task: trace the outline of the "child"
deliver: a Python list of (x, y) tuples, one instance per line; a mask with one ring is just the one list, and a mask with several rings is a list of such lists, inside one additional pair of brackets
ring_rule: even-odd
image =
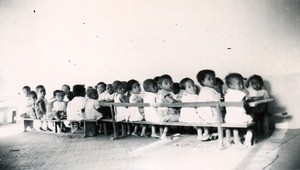
[(96, 89), (92, 89), (87, 92), (88, 99), (86, 100), (85, 109), (85, 118), (88, 119), (93, 119), (98, 120), (102, 118), (103, 116), (101, 112), (100, 114), (100, 104), (98, 100), (97, 100), (99, 96), (98, 97), (98, 93)]
[[(167, 75), (162, 75), (159, 79), (160, 89), (157, 94), (157, 103), (172, 103), (179, 102), (174, 98), (174, 94), (172, 92), (173, 82), (171, 76)], [(176, 109), (172, 108), (164, 107), (158, 107), (158, 114), (163, 121), (168, 122), (175, 122), (179, 120), (179, 116)], [(165, 127), (161, 135), (161, 139), (165, 139), (167, 134), (168, 128), (169, 127)]]
[[(113, 82), (113, 87), (115, 92), (114, 95), (114, 102), (117, 103), (128, 103), (129, 101), (128, 97), (125, 95), (126, 91), (126, 87), (124, 83), (120, 81), (117, 80)], [(117, 121), (121, 121), (128, 120), (129, 114), (128, 109), (125, 107), (115, 107), (115, 120)]]
[[(149, 103), (151, 104), (156, 103), (156, 98), (158, 90), (158, 88), (156, 82), (152, 79), (148, 79), (143, 82), (143, 87), (145, 92), (144, 97), (144, 101), (145, 103)], [(145, 120), (147, 121), (157, 123), (161, 122), (161, 120), (157, 112), (157, 108), (151, 107), (146, 107), (144, 108)], [(151, 137), (155, 138), (159, 138), (159, 135), (156, 133), (155, 126), (151, 126)]]
[[(74, 85), (73, 88), (73, 94), (75, 96), (71, 102), (70, 100), (67, 106), (67, 119), (69, 120), (76, 121), (80, 121), (84, 119), (84, 111), (86, 102), (85, 93), (85, 89), (84, 85)], [(78, 122), (73, 122), (72, 125), (72, 133), (73, 133), (78, 130), (79, 125)]]
[[(67, 107), (67, 102), (64, 101), (65, 94), (64, 91), (60, 90), (55, 90), (54, 93), (54, 99), (53, 101), (49, 103), (49, 110), (48, 112), (50, 119), (51, 117), (57, 120), (63, 120), (67, 119), (66, 111)], [(63, 122), (61, 129), (61, 132), (68, 132), (70, 129), (65, 126)], [(51, 106), (52, 104), (52, 108)]]
[(216, 77), (215, 82), (214, 89), (218, 92), (220, 96), (220, 100), (223, 101), (224, 101), (224, 96), (223, 87), (224, 83), (220, 78)]
[[(138, 82), (138, 81), (132, 79), (128, 81), (128, 86), (127, 84), (129, 94), (129, 103), (143, 103), (143, 100), (141, 96), (139, 95), (141, 91), (140, 85)], [(129, 112), (129, 121), (131, 122), (138, 121), (142, 121), (144, 118), (144, 108), (142, 107), (130, 107), (128, 108)], [(146, 126), (142, 126), (141, 138), (142, 137), (147, 137), (145, 133), (146, 129)], [(138, 128), (138, 125), (134, 125), (134, 130), (132, 134), (132, 135), (137, 136), (138, 136), (137, 132)]]
[(264, 83), (262, 77), (258, 75), (251, 75), (246, 84), (247, 89), (248, 93), (248, 99), (251, 100), (268, 99), (269, 97), (269, 95), (267, 91), (263, 89), (263, 87)]
[(36, 119), (37, 118), (36, 115), (35, 110), (35, 106), (37, 98), (37, 95), (35, 91), (30, 91), (29, 94), (29, 108), (28, 106), (29, 110), (27, 112), (26, 116), (32, 118)]
[(96, 85), (96, 89), (99, 97), (98, 96), (98, 101), (104, 101), (105, 99), (106, 92), (105, 94), (106, 86), (107, 86), (104, 82), (100, 82)]
[(70, 93), (70, 89), (71, 90), (69, 85), (65, 84), (63, 85), (61, 90), (65, 93), (64, 101), (66, 102), (70, 101), (68, 97), (67, 96), (68, 93)]
[[(229, 88), (226, 93), (225, 96), (225, 101), (228, 102), (237, 102), (241, 101), (245, 102), (246, 97), (246, 93), (242, 90), (244, 90), (244, 85), (243, 78), (240, 74), (236, 73), (232, 73), (228, 75), (225, 77), (226, 83)], [(237, 124), (241, 124), (248, 123), (252, 121), (252, 117), (246, 114), (246, 111), (244, 107), (233, 106), (229, 106), (227, 107), (226, 108), (227, 112), (225, 118), (225, 122), (230, 123)], [(239, 133), (237, 129), (233, 129), (234, 143), (240, 145), (241, 143), (241, 139), (240, 141)], [(251, 130), (247, 130), (246, 138), (244, 144), (247, 146), (251, 146), (251, 142), (252, 134)]]
[(112, 84), (108, 84), (106, 88), (106, 89), (105, 93), (106, 91), (105, 101), (109, 102), (113, 102), (113, 94), (114, 92)]
[[(43, 85), (39, 85), (36, 87), (37, 95), (38, 99), (36, 101), (35, 108), (36, 116), (38, 119), (46, 119), (47, 107), (47, 100), (45, 99), (46, 91)], [(46, 121), (45, 120), (46, 126), (46, 130), (48, 131), (52, 131), (48, 126), (48, 122)], [(42, 128), (44, 120), (41, 121), (41, 122), (40, 128), (38, 128), (42, 131), (46, 131)]]
[[(220, 100), (220, 96), (216, 90), (214, 89), (215, 83), (215, 72), (211, 70), (202, 70), (198, 72), (197, 77), (198, 82), (200, 83), (202, 87), (200, 91), (198, 101), (201, 102), (219, 102)], [(218, 111), (216, 107), (199, 107), (198, 106), (197, 111), (199, 115), (205, 122), (210, 123), (216, 123), (217, 121), (217, 117)], [(209, 129), (206, 127), (204, 127), (204, 132), (201, 138), (203, 140), (207, 140), (210, 138)], [(201, 133), (200, 130), (199, 133)]]
[(20, 114), (21, 112), (20, 116), (23, 117), (28, 117), (28, 112), (31, 108), (31, 105), (29, 99), (29, 95), (31, 90), (29, 86), (24, 86), (22, 89), (24, 97), (24, 98), (21, 99), (20, 104)]

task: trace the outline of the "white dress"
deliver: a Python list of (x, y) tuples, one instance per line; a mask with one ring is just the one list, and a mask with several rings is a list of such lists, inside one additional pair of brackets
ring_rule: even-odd
[[(129, 112), (129, 121), (140, 121), (144, 118), (140, 112), (140, 111), (139, 107), (130, 107), (128, 108)], [(137, 94), (131, 94), (131, 95), (129, 99), (129, 103), (142, 103), (143, 101), (142, 97)]]
[[(118, 121), (122, 121), (126, 120), (127, 121), (129, 116), (129, 112), (127, 108), (125, 107), (115, 107), (115, 120)], [(120, 97), (121, 99), (122, 95), (117, 93), (114, 93), (114, 103), (121, 103)]]
[(100, 107), (100, 104), (98, 100), (94, 99), (90, 99), (90, 98), (86, 100), (85, 109), (85, 118), (88, 119), (99, 119), (103, 117), (103, 116), (97, 109), (101, 108)]
[[(196, 123), (200, 123), (204, 121), (199, 117), (199, 116), (195, 107), (182, 107), (180, 111), (180, 116), (179, 121), (182, 122)], [(194, 94), (190, 94), (185, 92), (185, 93), (182, 94), (180, 99), (182, 103), (183, 102), (197, 102), (198, 100), (198, 95)]]
[(263, 89), (261, 90), (257, 90), (253, 89), (251, 86), (247, 89), (248, 93), (248, 97), (247, 95), (248, 98), (255, 97), (260, 97), (264, 99), (268, 99), (269, 97), (269, 95), (267, 91)]
[(70, 120), (74, 120), (79, 121), (84, 119), (84, 117), (85, 119), (84, 114), (82, 110), (85, 108), (86, 98), (84, 97), (77, 97), (79, 96), (75, 97), (74, 96), (73, 100), (68, 103), (67, 110), (67, 119)]
[[(244, 107), (228, 106), (226, 109), (225, 121), (226, 123), (241, 124), (248, 123), (252, 121), (252, 117), (246, 114), (246, 111)], [(228, 89), (226, 94), (225, 95), (225, 102), (242, 102), (246, 95), (246, 93), (238, 90)]]
[[(145, 120), (151, 122), (157, 123), (162, 122), (162, 121), (158, 115), (157, 110), (158, 109), (153, 107), (149, 106), (151, 107), (146, 107), (144, 108)], [(144, 103), (148, 103), (153, 104), (151, 103), (156, 103), (156, 99), (157, 95), (154, 93), (149, 92), (145, 92), (144, 99)]]
[[(218, 111), (216, 107), (198, 107), (197, 110), (198, 113), (202, 120), (203, 120), (207, 123), (215, 123), (218, 121), (217, 118)], [(199, 94), (198, 99), (199, 102), (218, 102), (220, 101), (220, 97), (219, 93), (212, 88), (208, 87), (202, 87)]]
[[(177, 116), (176, 112), (174, 108), (162, 107), (158, 107), (158, 114), (160, 118), (164, 121), (168, 121), (172, 119), (172, 117)], [(168, 103), (166, 99), (166, 96), (170, 95), (170, 97), (175, 98), (175, 95), (171, 92), (167, 91), (163, 89), (162, 89), (158, 91), (157, 96), (157, 103)], [(177, 120), (178, 122), (178, 119)]]

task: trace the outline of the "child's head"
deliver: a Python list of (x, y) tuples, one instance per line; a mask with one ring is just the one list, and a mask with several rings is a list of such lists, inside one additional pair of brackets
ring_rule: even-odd
[(69, 91), (66, 95), (69, 101), (70, 101), (75, 97), (73, 93), (74, 92)]
[(37, 95), (35, 91), (30, 91), (28, 94), (29, 99), (33, 101), (35, 101), (37, 99)]
[(106, 87), (107, 94), (108, 92), (110, 95), (114, 93), (114, 90), (112, 84), (108, 84)]
[(159, 80), (160, 76), (155, 76), (157, 77), (153, 77), (155, 78), (153, 79), (155, 82), (157, 86), (158, 90), (162, 88), (160, 88)]
[(44, 98), (46, 94), (46, 91), (43, 85), (38, 85), (36, 88), (37, 96), (40, 98)]
[(75, 97), (80, 97), (78, 96), (83, 97), (85, 96), (85, 89), (84, 85), (82, 85), (76, 84), (78, 85), (74, 85), (73, 88), (73, 93)]
[(103, 93), (106, 89), (106, 85), (107, 86), (104, 82), (100, 82), (96, 85), (96, 89), (98, 93), (99, 94)]
[(224, 83), (220, 78), (216, 77), (215, 82), (215, 84), (214, 89), (219, 93), (223, 93), (222, 89), (224, 88), (222, 88)]
[(211, 70), (202, 70), (198, 72), (197, 77), (197, 81), (204, 87), (208, 87), (213, 88), (215, 84), (215, 72)]
[(53, 93), (53, 94), (55, 98), (58, 102), (62, 102), (64, 98), (65, 94), (65, 92), (61, 90), (55, 90)]
[(171, 77), (172, 76), (170, 76), (166, 74), (164, 76), (163, 74), (160, 78), (159, 76), (159, 82), (160, 88), (168, 91), (172, 91), (173, 85), (173, 81)]
[(180, 83), (180, 89), (184, 90), (188, 93), (191, 94), (195, 94), (196, 92), (196, 87), (193, 80), (189, 78), (185, 78), (181, 80)]
[(31, 90), (29, 86), (24, 86), (22, 89), (24, 96), (29, 97), (29, 94)]
[(156, 93), (158, 92), (158, 89), (156, 81), (152, 79), (146, 79), (143, 83), (143, 87), (145, 92), (149, 92)]
[(65, 84), (63, 85), (61, 90), (66, 93), (64, 94), (67, 94), (71, 89), (69, 85)]
[(140, 85), (138, 81), (133, 79), (131, 81), (130, 79), (127, 83), (127, 85), (128, 91), (134, 94), (139, 94), (141, 91)]
[(114, 81), (112, 85), (115, 92), (119, 94), (125, 94), (126, 93), (125, 84), (122, 82), (118, 80)]
[(87, 91), (87, 97), (91, 98), (92, 99), (98, 99), (99, 96), (97, 90), (95, 89), (91, 89)]
[(264, 84), (262, 77), (258, 75), (253, 75), (249, 77), (247, 82), (246, 85), (247, 89), (250, 85), (253, 89), (257, 90), (261, 90)]
[(173, 83), (172, 93), (173, 92), (176, 96), (180, 91), (180, 84), (178, 83)]
[(227, 86), (231, 89), (242, 91), (244, 88), (244, 79), (241, 74), (237, 73), (231, 73), (225, 77), (225, 79)]

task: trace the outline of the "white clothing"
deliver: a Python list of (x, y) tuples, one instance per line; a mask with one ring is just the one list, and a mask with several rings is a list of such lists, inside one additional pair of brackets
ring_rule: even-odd
[[(215, 123), (218, 121), (217, 118), (218, 111), (216, 107), (198, 107), (197, 110), (198, 114), (201, 118), (202, 119), (207, 123)], [(199, 102), (218, 102), (220, 101), (220, 97), (219, 93), (212, 88), (208, 87), (202, 87), (199, 94), (198, 99)]]
[[(121, 121), (125, 120), (127, 121), (129, 116), (129, 112), (127, 108), (125, 107), (114, 107), (115, 109), (115, 120), (117, 121)], [(120, 100), (122, 96), (122, 94), (114, 93), (114, 103), (121, 103), (121, 100)]]
[(85, 118), (88, 119), (99, 119), (103, 117), (102, 113), (100, 113), (97, 109), (101, 108), (100, 107), (100, 104), (98, 100), (94, 99), (90, 99), (90, 98), (86, 100), (85, 107)]
[(99, 94), (98, 101), (113, 101), (114, 97), (114, 94), (110, 94), (106, 91), (102, 92), (104, 93)]
[(85, 108), (86, 98), (84, 97), (76, 96), (78, 97), (74, 97), (72, 101), (69, 101), (67, 108), (67, 119), (70, 120), (74, 120), (79, 121), (85, 119), (84, 114), (82, 110)]
[[(246, 114), (246, 111), (244, 107), (231, 106), (227, 106), (226, 109), (225, 122), (228, 123), (241, 124), (248, 123), (252, 121), (252, 117)], [(246, 93), (238, 90), (228, 89), (226, 94), (225, 95), (225, 102), (242, 102), (246, 95)]]
[[(139, 107), (130, 107), (128, 108), (129, 112), (129, 121), (140, 121), (144, 118), (142, 114), (141, 112), (140, 114), (140, 110)], [(129, 103), (142, 103), (143, 101), (143, 99), (137, 94), (131, 94), (130, 98), (129, 99)]]
[(53, 102), (52, 112), (53, 111), (64, 111), (65, 113), (66, 109), (66, 106), (67, 108), (66, 102), (60, 102), (57, 101)]
[[(199, 123), (204, 122), (199, 116), (195, 107), (182, 107), (180, 111), (180, 116), (179, 121), (182, 122)], [(186, 92), (184, 92), (181, 96), (181, 102), (197, 102), (198, 100), (198, 95), (194, 94), (190, 94)]]
[[(162, 107), (158, 107), (158, 114), (160, 118), (164, 121), (168, 121), (173, 117), (171, 116), (176, 115), (176, 113), (174, 112), (176, 112), (174, 108)], [(157, 103), (168, 103), (168, 101), (166, 99), (167, 96), (169, 96), (175, 99), (175, 97), (174, 93), (171, 92), (163, 89), (162, 89), (158, 91), (157, 96)]]
[[(161, 122), (161, 120), (159, 116), (158, 117), (157, 109), (153, 107), (149, 106), (151, 107), (146, 107), (144, 108), (145, 120), (151, 122), (157, 123)], [(154, 93), (149, 92), (145, 92), (144, 99), (144, 103), (148, 103), (153, 104), (151, 103), (156, 103), (156, 99), (157, 95)]]
[(247, 88), (248, 93), (249, 93), (247, 97), (249, 98), (254, 97), (263, 97), (261, 98), (266, 99), (270, 98), (268, 92), (265, 90), (264, 89), (260, 90), (256, 90), (254, 89), (250, 86), (251, 87)]

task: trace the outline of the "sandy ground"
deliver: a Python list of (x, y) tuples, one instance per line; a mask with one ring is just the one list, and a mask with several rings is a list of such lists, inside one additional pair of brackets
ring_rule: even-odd
[(237, 146), (233, 145), (220, 149), (218, 146), (218, 141), (201, 142), (196, 140), (196, 135), (188, 134), (184, 134), (171, 140), (162, 140), (150, 138), (132, 137), (125, 138), (112, 141), (109, 136), (99, 135), (95, 137), (86, 138), (82, 138), (82, 134), (58, 134), (39, 132), (30, 132), (22, 133), (22, 124), (0, 125), (0, 169), (103, 169), (196, 169), (300, 169), (300, 143), (300, 130), (276, 130), (271, 137), (260, 141), (252, 147)]

